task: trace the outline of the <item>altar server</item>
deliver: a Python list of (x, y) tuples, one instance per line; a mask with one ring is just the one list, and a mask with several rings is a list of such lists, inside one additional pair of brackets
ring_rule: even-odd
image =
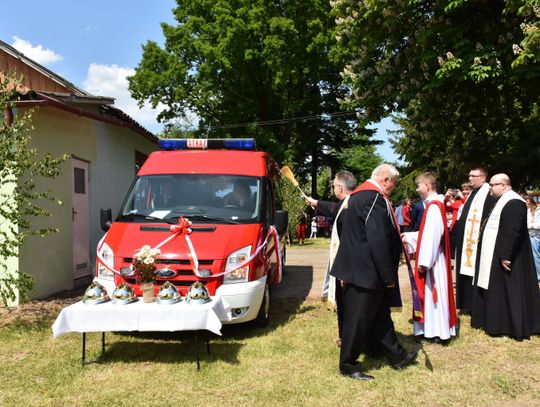
[(452, 272), (450, 254), (450, 246), (448, 230), (446, 226), (446, 211), (444, 203), (444, 196), (437, 194), (437, 176), (432, 172), (424, 172), (416, 178), (417, 191), (426, 206), (421, 222), (419, 232), (409, 232), (403, 234), (403, 239), (412, 252), (416, 252), (415, 278), (422, 308), (422, 315), (414, 315), (414, 337), (437, 341), (446, 341), (456, 335), (456, 326), (457, 322), (452, 280)]

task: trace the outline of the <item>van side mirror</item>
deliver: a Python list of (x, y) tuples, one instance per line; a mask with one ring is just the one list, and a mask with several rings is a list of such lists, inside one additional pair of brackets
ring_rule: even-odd
[(277, 210), (275, 213), (275, 225), (274, 225), (279, 235), (282, 236), (286, 233), (288, 225), (289, 217), (288, 215), (288, 211), (284, 210)]
[(101, 227), (105, 232), (109, 230), (112, 223), (112, 212), (110, 208), (106, 208), (108, 209), (100, 209), (100, 225)]

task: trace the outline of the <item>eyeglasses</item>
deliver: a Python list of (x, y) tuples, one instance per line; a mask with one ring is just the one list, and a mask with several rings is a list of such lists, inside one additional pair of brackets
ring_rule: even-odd
[(469, 174), (468, 177), (475, 177), (473, 178), (484, 176), (480, 174), (479, 175)]
[(489, 186), (491, 187), (499, 185), (506, 185), (503, 183), (490, 183)]
[(333, 189), (334, 188), (340, 186), (342, 187), (344, 185), (340, 184), (332, 184)]

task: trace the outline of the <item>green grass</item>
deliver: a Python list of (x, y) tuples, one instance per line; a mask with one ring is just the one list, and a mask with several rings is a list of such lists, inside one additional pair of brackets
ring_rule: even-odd
[(295, 240), (291, 245), (289, 242), (288, 246), (289, 246), (300, 249), (305, 248), (325, 248), (329, 247), (330, 239), (324, 237), (320, 237), (316, 239), (306, 239), (304, 243), (305, 244), (300, 244)]
[(421, 348), (411, 339), (410, 305), (406, 303), (403, 311), (392, 314), (400, 340), (407, 348), (420, 350), (419, 363), (401, 372), (394, 371), (383, 360), (365, 359), (364, 366), (376, 379), (368, 384), (340, 377), (337, 368), (339, 350), (334, 343), (336, 332), (335, 314), (319, 301), (280, 300), (273, 302), (272, 322), (266, 330), (243, 326), (228, 326), (223, 328), (223, 337), (212, 337), (210, 356), (201, 345), (201, 369), (197, 372), (193, 335), (189, 333), (173, 334), (107, 334), (106, 355), (101, 356), (100, 334), (87, 334), (87, 358), (91, 363), (81, 368), (81, 334), (69, 334), (53, 339), (50, 327), (58, 312), (58, 307), (50, 312), (41, 312), (38, 318), (21, 317), (0, 328), (0, 406), (156, 406), (160, 405), (227, 406), (247, 405), (324, 406), (416, 406), (537, 405), (540, 395), (540, 337), (520, 343), (507, 338), (491, 338), (479, 331), (470, 328), (468, 317), (461, 317), (461, 336), (448, 346), (429, 344)]

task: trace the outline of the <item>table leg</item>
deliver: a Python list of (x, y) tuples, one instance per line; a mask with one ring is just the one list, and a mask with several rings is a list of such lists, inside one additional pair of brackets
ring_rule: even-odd
[(102, 332), (102, 356), (104, 355), (105, 349), (105, 332)]
[(195, 340), (196, 352), (196, 356), (197, 370), (200, 370), (200, 362), (199, 351), (198, 336), (198, 332), (199, 331), (195, 330)]
[(86, 332), (83, 332), (82, 335), (82, 366), (86, 365), (85, 364), (85, 357), (86, 339)]

